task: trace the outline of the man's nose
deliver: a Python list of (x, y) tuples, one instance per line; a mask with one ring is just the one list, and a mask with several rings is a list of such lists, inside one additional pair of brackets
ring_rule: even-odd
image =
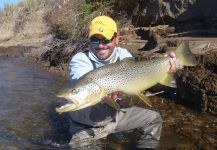
[(97, 46), (100, 48), (104, 48), (105, 46), (105, 44), (101, 43)]

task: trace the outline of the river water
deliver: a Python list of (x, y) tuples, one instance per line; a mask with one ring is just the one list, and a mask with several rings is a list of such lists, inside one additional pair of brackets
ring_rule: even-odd
[(64, 121), (61, 122), (59, 115), (54, 111), (55, 107), (58, 105), (56, 99), (55, 93), (58, 91), (62, 84), (61, 79), (54, 75), (47, 72), (36, 65), (28, 63), (24, 60), (14, 58), (4, 57), (0, 57), (0, 125), (0, 150), (13, 149), (13, 150), (20, 149), (50, 149), (55, 147), (49, 145), (54, 145), (60, 149), (59, 144), (60, 140), (58, 139), (65, 133), (59, 133), (59, 128), (64, 128)]

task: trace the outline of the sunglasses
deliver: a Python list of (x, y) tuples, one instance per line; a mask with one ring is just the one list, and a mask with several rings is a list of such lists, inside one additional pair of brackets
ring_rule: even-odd
[(113, 39), (113, 38), (110, 40), (105, 38), (101, 39), (95, 38), (97, 37), (93, 37), (91, 38), (90, 39), (90, 43), (95, 45), (99, 45), (100, 43), (103, 44), (109, 44)]

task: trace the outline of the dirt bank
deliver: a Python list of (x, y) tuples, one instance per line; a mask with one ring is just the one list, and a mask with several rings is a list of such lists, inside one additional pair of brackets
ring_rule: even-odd
[(205, 112), (208, 112), (216, 116), (217, 112), (217, 65), (216, 67), (217, 62), (216, 57), (217, 59), (217, 49), (214, 50), (209, 52), (208, 52), (203, 55), (200, 55), (196, 58), (198, 58), (199, 65), (197, 67), (191, 68), (190, 67), (186, 68), (182, 71), (178, 72), (178, 95), (180, 103), (181, 103), (194, 109)]

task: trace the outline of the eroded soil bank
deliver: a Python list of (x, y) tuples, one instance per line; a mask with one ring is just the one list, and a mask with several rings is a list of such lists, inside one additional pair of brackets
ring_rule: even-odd
[(178, 90), (178, 96), (180, 100), (180, 104), (181, 103), (188, 106), (192, 108), (203, 112), (207, 112), (214, 115), (217, 115), (217, 58), (217, 49), (214, 50), (209, 52), (208, 51), (205, 55), (201, 55), (197, 56), (197, 59), (199, 63), (199, 65), (195, 67), (191, 67), (186, 68), (178, 73), (178, 82), (179, 86), (177, 90)]

